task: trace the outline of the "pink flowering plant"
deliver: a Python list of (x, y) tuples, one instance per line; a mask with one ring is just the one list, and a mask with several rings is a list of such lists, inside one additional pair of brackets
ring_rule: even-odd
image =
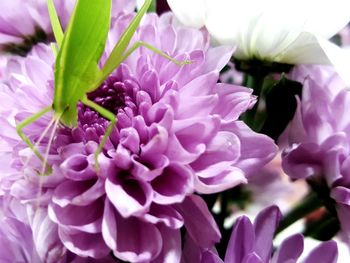
[[(94, 2), (86, 0), (66, 1), (61, 0), (19, 1), (3, 0), (0, 4), (0, 186), (0, 262), (211, 262), (239, 263), (338, 262), (338, 246), (350, 245), (350, 228), (347, 221), (350, 214), (348, 169), (349, 143), (349, 121), (345, 110), (350, 102), (342, 59), (334, 60), (337, 54), (347, 58), (347, 48), (317, 39), (319, 35), (332, 36), (350, 21), (350, 14), (343, 14), (326, 34), (309, 32), (311, 44), (300, 53), (288, 45), (288, 56), (266, 55), (260, 53), (280, 45), (262, 39), (272, 24), (266, 20), (265, 6), (258, 20), (253, 17), (261, 5), (252, 11), (249, 27), (220, 23), (217, 28), (215, 10), (210, 11), (211, 1), (193, 1), (194, 14), (188, 14), (180, 2), (169, 1), (169, 6), (160, 1), (104, 0)], [(258, 31), (257, 52), (251, 44), (248, 53), (243, 42), (221, 41), (230, 26), (242, 35)], [(296, 32), (304, 39), (305, 33), (281, 22), (286, 34), (283, 44)], [(324, 50), (322, 59), (311, 59), (313, 47)], [(302, 226), (299, 232), (290, 232), (289, 226), (298, 221)], [(311, 237), (320, 243), (310, 249), (306, 245)], [(258, 22), (267, 27), (260, 32), (255, 27)], [(284, 239), (280, 244), (276, 238), (281, 231)], [(272, 0), (267, 5), (276, 5)]]

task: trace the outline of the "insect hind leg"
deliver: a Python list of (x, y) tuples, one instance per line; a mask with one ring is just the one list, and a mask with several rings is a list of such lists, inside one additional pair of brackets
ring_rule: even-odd
[(35, 114), (27, 118), (21, 122), (16, 126), (16, 130), (21, 139), (22, 139), (33, 152), (38, 158), (38, 159), (44, 163), (44, 168), (47, 164), (45, 162), (45, 158), (43, 157), (32, 143), (28, 137), (24, 134), (23, 129), (23, 128), (32, 123), (33, 123), (41, 117), (52, 109), (52, 107), (50, 106), (48, 106), (43, 109)]
[(171, 61), (177, 65), (181, 66), (185, 65), (190, 64), (193, 62), (189, 60), (180, 61), (173, 58), (164, 52), (153, 46), (145, 42), (141, 41), (137, 41), (119, 57), (113, 56), (113, 54), (109, 57), (103, 68), (102, 67), (101, 76), (102, 76), (97, 83), (99, 85), (94, 85), (96, 86), (100, 85), (104, 79), (108, 77), (115, 68), (116, 68), (135, 51), (139, 48), (142, 47), (146, 48), (159, 55)]
[(159, 55), (171, 61), (177, 65), (181, 66), (186, 65), (191, 63), (191, 61), (189, 60), (180, 61), (173, 58), (164, 52), (157, 48), (145, 42), (141, 41), (137, 41), (124, 53), (121, 59), (123, 61), (129, 56), (136, 50), (141, 47), (142, 47), (146, 48)]
[(101, 106), (90, 100), (85, 96), (81, 101), (83, 104), (91, 108), (97, 112), (102, 116), (110, 121), (110, 122), (101, 141), (100, 142), (96, 151), (94, 155), (95, 163), (95, 167), (98, 172), (99, 170), (100, 165), (99, 167), (98, 157), (107, 141), (107, 140), (112, 132), (112, 131), (116, 124), (116, 116), (111, 112)]

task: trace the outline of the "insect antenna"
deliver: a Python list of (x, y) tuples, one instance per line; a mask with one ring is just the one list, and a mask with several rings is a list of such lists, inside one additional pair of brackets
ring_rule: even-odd
[(42, 188), (43, 184), (44, 176), (51, 173), (52, 171), (51, 166), (47, 172), (48, 160), (49, 154), (53, 140), (57, 130), (60, 118), (60, 116), (56, 117), (53, 117), (51, 122), (52, 128), (49, 138), (48, 142), (44, 156), (44, 160), (43, 163), (39, 176), (39, 190), (37, 196), (37, 207), (39, 207), (40, 203), (40, 198), (42, 194)]
[[(55, 120), (55, 118), (52, 118), (41, 134), (40, 136), (33, 146), (34, 149), (37, 149), (40, 144), (44, 138), (45, 138), (53, 124), (54, 124)], [(23, 165), (22, 171), (26, 168), (33, 157), (35, 155), (33, 151), (32, 152), (27, 158)], [(44, 166), (46, 166), (45, 164), (44, 162)], [(42, 160), (43, 162), (45, 161), (43, 160)]]
[[(52, 130), (50, 134), (48, 142), (44, 156), (43, 166), (42, 167), (41, 171), (39, 175), (41, 176), (46, 175), (47, 171), (46, 171), (48, 167), (48, 162), (47, 164), (50, 149), (52, 144), (52, 142), (54, 138), (55, 133), (56, 133), (60, 118), (53, 118), (54, 122), (53, 123)], [(48, 169), (50, 170), (52, 169)], [(50, 172), (52, 171), (48, 171)]]

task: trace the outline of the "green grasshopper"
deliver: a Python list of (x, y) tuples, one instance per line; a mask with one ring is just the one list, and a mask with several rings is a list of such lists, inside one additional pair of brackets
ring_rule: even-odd
[(177, 61), (158, 49), (144, 42), (136, 42), (128, 49), (129, 44), (142, 18), (151, 4), (153, 0), (147, 0), (131, 22), (118, 41), (104, 65), (100, 70), (98, 64), (103, 53), (110, 25), (111, 15), (111, 4), (112, 0), (77, 0), (73, 13), (65, 33), (63, 32), (52, 0), (48, 0), (48, 8), (53, 30), (59, 50), (58, 51), (55, 64), (55, 83), (53, 103), (40, 111), (19, 123), (16, 128), (18, 134), (33, 152), (43, 163), (45, 172), (47, 166), (50, 174), (52, 168), (46, 164), (46, 159), (42, 156), (23, 131), (24, 127), (34, 122), (47, 113), (52, 110), (54, 114), (52, 123), (55, 122), (57, 127), (58, 122), (67, 127), (72, 128), (77, 126), (78, 113), (77, 108), (77, 104), (79, 101), (96, 111), (103, 117), (110, 121), (104, 135), (99, 144), (94, 156), (96, 169), (99, 169), (98, 156), (102, 150), (117, 121), (114, 114), (89, 99), (86, 94), (97, 89), (108, 76), (133, 52), (138, 48), (142, 46), (166, 58), (179, 65), (191, 63), (188, 61)]

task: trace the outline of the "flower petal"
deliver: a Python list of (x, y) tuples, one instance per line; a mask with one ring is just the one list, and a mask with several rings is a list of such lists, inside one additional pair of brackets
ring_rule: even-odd
[(183, 221), (184, 221), (181, 215), (176, 209), (171, 206), (166, 205), (162, 206), (163, 205), (152, 204), (148, 213), (144, 215), (144, 217), (147, 221), (151, 223), (156, 224), (161, 222), (169, 228), (178, 229), (182, 227), (184, 223)]
[(323, 65), (331, 64), (331, 62), (327, 55), (327, 52), (321, 44), (321, 40), (323, 42), (328, 42), (310, 33), (306, 32), (301, 32), (292, 43), (285, 48), (284, 52), (278, 54), (274, 59), (279, 62), (285, 63), (296, 64), (325, 64)]
[(300, 234), (296, 234), (294, 235), (289, 237), (285, 240), (284, 240), (280, 246), (274, 254), (274, 256), (272, 260), (272, 263), (296, 262), (299, 257), (303, 251), (304, 246), (303, 245), (303, 236)]
[(193, 186), (193, 172), (185, 166), (174, 163), (164, 169), (162, 174), (157, 177), (151, 181), (151, 185), (153, 189), (154, 193), (153, 202), (160, 204), (171, 204), (180, 202), (188, 195), (192, 192)]
[(254, 233), (254, 229), (253, 225), (250, 221), (247, 216), (242, 216), (237, 220), (231, 235), (227, 248), (225, 256), (225, 262), (236, 263), (241, 263), (245, 257), (247, 255), (253, 252), (255, 235)]
[(171, 229), (163, 225), (159, 225), (159, 227), (158, 228), (163, 238), (163, 245), (162, 250), (159, 256), (154, 260), (151, 262), (158, 263), (179, 263), (181, 259), (181, 254), (182, 250), (181, 245), (181, 237), (180, 230)]
[(319, 44), (323, 50), (327, 57), (330, 63), (328, 64), (332, 64), (337, 72), (344, 81), (349, 88), (350, 85), (350, 76), (349, 72), (350, 50), (349, 48), (341, 48), (330, 42), (326, 40), (322, 39), (318, 39)]
[(208, 194), (220, 192), (243, 183), (247, 183), (247, 180), (243, 171), (235, 167), (231, 167), (226, 164), (216, 164), (218, 165), (213, 165), (206, 169), (202, 171), (196, 173), (195, 182), (195, 188), (199, 193), (203, 193)]
[(105, 194), (104, 189), (104, 182), (101, 180), (91, 180), (89, 181), (80, 182), (74, 181), (66, 181), (57, 186), (55, 190), (53, 198), (52, 197), (53, 202), (57, 204), (62, 207), (69, 204), (81, 206), (82, 205), (87, 205), (93, 202), (100, 197)]
[(89, 160), (88, 156), (81, 154), (75, 154), (66, 159), (60, 166), (66, 177), (72, 180), (78, 181), (87, 180), (96, 177), (96, 174), (93, 166), (89, 161)]
[(41, 258), (45, 262), (58, 262), (60, 257), (61, 259), (67, 252), (58, 236), (58, 228), (56, 224), (50, 220), (47, 214), (47, 210), (40, 208), (35, 212), (32, 224), (32, 228), (34, 243), (36, 247), (36, 250)]
[(116, 227), (117, 228), (116, 235), (116, 248), (113, 252), (115, 256), (122, 260), (126, 261), (135, 262), (144, 262), (151, 261), (157, 257), (161, 252), (163, 244), (162, 241), (162, 237), (160, 232), (155, 225), (144, 222), (134, 217), (132, 217), (125, 219), (121, 217), (118, 213), (115, 213)]
[(262, 134), (255, 133), (244, 123), (240, 121), (236, 121), (236, 122), (225, 125), (225, 130), (233, 132), (237, 136), (241, 142), (241, 155), (238, 161), (235, 166), (243, 170), (247, 175), (272, 160), (276, 154), (278, 149), (271, 138)]
[[(350, 13), (346, 10), (350, 10), (350, 2), (345, 0), (325, 1), (310, 0), (306, 2), (301, 0), (300, 0), (293, 3), (297, 6), (302, 3), (304, 11), (307, 16), (307, 19), (304, 28), (307, 31), (312, 33), (323, 37), (327, 39), (331, 38), (333, 36), (346, 26), (350, 20)], [(317, 11), (315, 10), (315, 6), (317, 6)]]
[(276, 229), (278, 225), (281, 218), (281, 212), (277, 206), (270, 206), (259, 213), (254, 222), (255, 236), (255, 246), (254, 250), (261, 258), (263, 262), (267, 262), (270, 258), (272, 247), (272, 242), (274, 235)]
[(311, 251), (307, 258), (302, 262), (305, 263), (312, 263), (316, 262), (321, 263), (336, 263), (337, 261), (338, 255), (338, 251), (337, 244), (335, 241), (331, 240), (330, 241), (324, 242)]
[(194, 241), (200, 246), (205, 248), (209, 248), (219, 241), (221, 237), (220, 232), (213, 217), (208, 209), (206, 204), (200, 197), (195, 195), (191, 195), (184, 200), (181, 204), (176, 205), (177, 208), (181, 215), (183, 216), (186, 229), (191, 236)]
[(152, 200), (153, 193), (150, 185), (147, 183), (128, 176), (128, 172), (122, 171), (116, 175), (112, 175), (107, 178), (105, 185), (106, 192), (107, 196), (111, 202), (123, 217), (128, 217), (132, 215), (137, 215), (142, 214), (147, 211)]
[(79, 231), (70, 230), (63, 227), (59, 227), (59, 235), (62, 242), (64, 243), (65, 247), (74, 253), (81, 256), (86, 257), (101, 258), (106, 256), (109, 254), (110, 250), (106, 245), (100, 233), (87, 233)]

